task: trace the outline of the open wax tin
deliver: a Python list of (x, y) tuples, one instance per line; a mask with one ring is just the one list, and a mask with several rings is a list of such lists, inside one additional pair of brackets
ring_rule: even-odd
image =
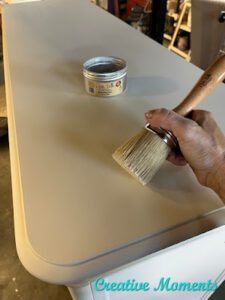
[(101, 97), (110, 96), (115, 96), (120, 94), (126, 89), (127, 83), (127, 64), (123, 59), (115, 57), (107, 56), (102, 56), (100, 57), (95, 57), (90, 59), (84, 63), (83, 68), (83, 73), (85, 81), (85, 88), (88, 93), (94, 96), (103, 96)]

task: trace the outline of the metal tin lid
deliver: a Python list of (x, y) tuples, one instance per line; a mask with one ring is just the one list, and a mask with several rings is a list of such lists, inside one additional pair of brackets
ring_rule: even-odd
[(104, 56), (100, 57), (95, 57), (90, 59), (84, 63), (83, 68), (83, 73), (86, 78), (99, 81), (105, 81), (116, 80), (126, 75), (127, 73), (127, 68), (126, 61), (120, 58), (108, 56)]

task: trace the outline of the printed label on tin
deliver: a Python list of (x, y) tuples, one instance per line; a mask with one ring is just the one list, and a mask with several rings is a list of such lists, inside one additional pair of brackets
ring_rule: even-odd
[(119, 94), (123, 92), (124, 89), (125, 79), (123, 78), (117, 80), (108, 82), (99, 82), (87, 79), (86, 80), (86, 90), (91, 94), (95, 96), (114, 96)]

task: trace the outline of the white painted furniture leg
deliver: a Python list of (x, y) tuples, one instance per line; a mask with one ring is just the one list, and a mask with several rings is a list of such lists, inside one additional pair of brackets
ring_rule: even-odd
[(73, 286), (69, 286), (67, 287), (71, 295), (73, 300), (94, 300), (90, 284), (88, 284), (86, 285), (81, 287)]

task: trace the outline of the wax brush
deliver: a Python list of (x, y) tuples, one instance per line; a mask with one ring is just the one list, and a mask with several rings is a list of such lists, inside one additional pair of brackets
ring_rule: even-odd
[[(144, 185), (150, 182), (152, 178), (166, 159), (171, 149), (175, 150), (179, 147), (177, 140), (171, 131), (169, 131), (162, 128), (153, 128), (150, 124), (146, 124), (145, 128), (142, 128), (139, 133), (134, 136), (122, 145), (113, 153), (113, 157), (118, 164)], [(182, 102), (178, 106), (174, 108), (175, 112), (185, 117), (189, 113), (225, 78), (225, 54), (221, 56), (209, 67), (205, 71), (193, 88)]]

